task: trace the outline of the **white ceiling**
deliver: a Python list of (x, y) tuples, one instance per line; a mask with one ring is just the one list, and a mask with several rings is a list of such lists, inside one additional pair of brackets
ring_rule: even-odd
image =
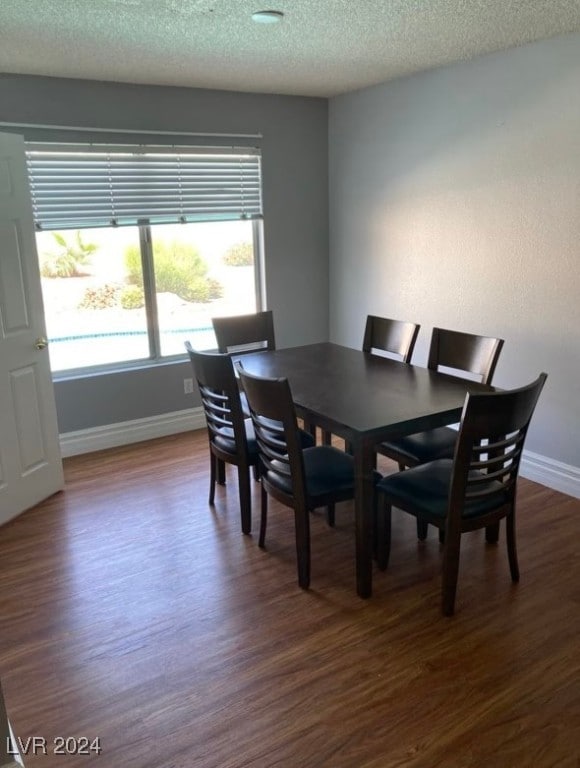
[[(115, 81), (328, 97), (411, 73), (559, 34), (580, 31), (580, 0), (0, 0), (0, 72)], [(257, 25), (251, 19), (251, 12), (267, 9), (284, 11), (284, 20), (278, 25)]]

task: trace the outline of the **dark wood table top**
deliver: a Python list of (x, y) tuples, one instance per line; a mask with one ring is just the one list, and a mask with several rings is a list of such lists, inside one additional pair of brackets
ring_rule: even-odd
[(305, 346), (243, 355), (242, 364), (250, 373), (270, 377), (288, 377), (299, 415), (316, 417), (316, 423), (336, 434), (354, 442), (361, 437), (380, 440), (452, 423), (459, 420), (467, 391), (488, 391), (489, 387), (417, 366), (409, 365), (331, 343), (321, 343)]

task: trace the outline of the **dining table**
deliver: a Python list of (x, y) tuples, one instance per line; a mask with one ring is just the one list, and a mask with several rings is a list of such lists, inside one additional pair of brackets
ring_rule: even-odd
[(242, 365), (249, 373), (270, 378), (288, 378), (297, 414), (308, 425), (314, 425), (344, 439), (354, 458), (355, 486), (354, 506), (356, 551), (355, 558), (357, 594), (363, 599), (372, 596), (373, 556), (373, 504), (376, 457), (375, 446), (385, 440), (459, 422), (467, 392), (493, 391), (493, 387), (452, 375), (329, 342), (244, 354)]

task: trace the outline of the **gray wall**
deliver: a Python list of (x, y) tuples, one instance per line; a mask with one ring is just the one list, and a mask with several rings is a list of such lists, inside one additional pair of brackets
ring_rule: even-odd
[[(222, 133), (262, 134), (262, 157), (267, 306), (274, 311), (277, 342), (280, 347), (328, 339), (328, 203), (327, 100), (319, 99), (95, 82), (9, 75), (0, 75), (0, 122), (78, 126), (104, 128)], [(191, 375), (189, 362), (55, 382), (59, 429), (61, 433), (181, 410), (200, 403), (197, 397), (183, 396), (183, 378)]]
[(542, 369), (550, 373), (528, 438), (528, 450), (580, 468), (580, 35), (544, 41), (331, 99), (329, 111), (330, 339), (359, 347), (367, 312), (421, 322), (422, 326), (413, 361), (425, 364), (431, 328), (436, 325), (503, 337), (506, 341), (494, 381), (498, 386), (519, 386), (535, 378)]

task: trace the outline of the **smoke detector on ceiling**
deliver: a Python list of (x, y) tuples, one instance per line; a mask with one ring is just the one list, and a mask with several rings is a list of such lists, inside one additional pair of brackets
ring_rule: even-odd
[(280, 11), (272, 10), (264, 10), (262, 11), (258, 11), (252, 14), (252, 20), (257, 23), (268, 24), (272, 24), (280, 22), (284, 18), (284, 13)]

